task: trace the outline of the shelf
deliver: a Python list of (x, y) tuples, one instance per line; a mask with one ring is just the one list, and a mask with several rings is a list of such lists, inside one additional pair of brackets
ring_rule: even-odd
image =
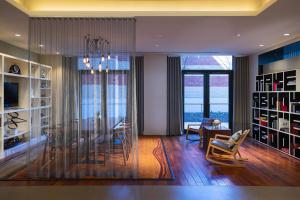
[(275, 131), (283, 133), (290, 135), (291, 135), (293, 134), (288, 132), (277, 130), (279, 129), (276, 129), (266, 126), (261, 125), (256, 123), (252, 123), (252, 125), (254, 125), (265, 128)]
[(4, 140), (5, 140), (19, 136), (23, 135), (29, 132), (30, 131), (21, 131), (17, 134), (8, 136), (4, 136)]
[[(52, 74), (52, 67), (50, 66), (26, 60), (0, 53), (2, 57), (0, 65), (2, 64), (0, 74), (2, 77), (0, 88), (2, 88), (2, 96), (0, 108), (2, 107), (2, 110), (0, 111), (2, 123), (2, 127), (0, 127), (0, 158), (3, 158), (7, 156), (14, 156), (15, 152), (25, 151), (32, 145), (38, 143), (45, 138), (40, 127), (51, 127), (52, 113), (51, 111), (52, 99), (51, 93), (52, 89), (52, 84), (51, 80)], [(4, 82), (11, 82), (19, 84), (18, 105), (9, 107), (4, 107), (4, 90)], [(6, 128), (3, 124), (10, 119), (9, 115), (15, 113), (19, 113), (19, 117), (25, 121), (19, 124), (18, 128), (19, 132), (9, 131), (5, 132)], [(17, 74), (9, 73), (9, 69), (12, 64), (17, 64), (20, 68), (22, 74)], [(11, 140), (16, 139), (19, 137), (21, 141), (14, 144), (5, 145), (5, 150), (4, 147), (4, 142), (8, 142)], [(38, 126), (40, 130), (33, 130), (34, 126)]]
[(47, 81), (51, 81), (51, 79), (45, 78), (40, 78), (40, 80)]
[(9, 148), (5, 150), (4, 151), (4, 152), (2, 156), (7, 157), (5, 156), (9, 156), (18, 152), (20, 152), (26, 150), (28, 147), (38, 144), (38, 143), (46, 140), (46, 136), (41, 136), (40, 138), (36, 138), (32, 139), (29, 141), (23, 142), (13, 147)]
[(46, 105), (48, 106), (43, 106), (33, 107), (30, 109), (35, 110), (47, 108), (51, 108), (51, 105)]
[(4, 72), (3, 74), (6, 76), (16, 77), (23, 78), (29, 78), (29, 76), (27, 75), (22, 75), (10, 73)]
[(30, 76), (30, 79), (40, 80), (40, 78), (38, 77)]
[(20, 108), (16, 109), (12, 109), (4, 110), (5, 115), (6, 114), (9, 113), (20, 112), (29, 111), (29, 109), (25, 108)]
[(52, 97), (31, 97), (31, 99), (47, 99)]
[(49, 127), (49, 125), (44, 125), (40, 127), (42, 128), (40, 129), (44, 128)]

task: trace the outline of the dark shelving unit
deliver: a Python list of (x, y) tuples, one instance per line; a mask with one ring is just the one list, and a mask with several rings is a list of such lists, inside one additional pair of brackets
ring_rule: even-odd
[(281, 152), (300, 159), (300, 70), (290, 70), (283, 72), (278, 72), (258, 75), (256, 78), (256, 92), (253, 93), (252, 98), (253, 98), (252, 105), (252, 137), (259, 142), (276, 149)]

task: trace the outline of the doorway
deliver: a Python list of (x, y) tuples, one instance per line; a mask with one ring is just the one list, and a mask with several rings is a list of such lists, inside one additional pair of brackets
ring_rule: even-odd
[(201, 122), (203, 118), (212, 118), (221, 120), (223, 126), (231, 128), (232, 126), (232, 83), (232, 70), (183, 70), (183, 96), (184, 102), (183, 111), (184, 115), (183, 116), (184, 128), (186, 129), (188, 124), (192, 124)]

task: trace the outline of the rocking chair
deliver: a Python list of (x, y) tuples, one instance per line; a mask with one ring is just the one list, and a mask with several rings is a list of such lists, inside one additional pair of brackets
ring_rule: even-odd
[[(220, 135), (216, 135), (215, 138), (211, 138), (209, 142), (208, 148), (206, 154), (206, 159), (211, 162), (217, 164), (225, 166), (242, 167), (243, 165), (243, 161), (245, 161), (248, 159), (242, 157), (239, 151), (240, 146), (247, 136), (251, 130), (247, 129), (249, 130), (245, 130), (242, 134), (242, 131), (237, 132), (231, 136)], [(218, 152), (217, 154), (215, 151), (216, 149)], [(237, 155), (239, 156), (237, 159)]]

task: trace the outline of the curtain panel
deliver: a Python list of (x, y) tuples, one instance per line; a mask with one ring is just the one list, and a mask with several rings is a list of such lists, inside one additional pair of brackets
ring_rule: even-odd
[(137, 102), (137, 119), (138, 133), (139, 135), (143, 135), (144, 127), (144, 57), (142, 56), (137, 56), (135, 60), (136, 70), (136, 84)]
[(177, 57), (168, 57), (167, 60), (167, 135), (172, 136), (181, 135), (182, 133), (183, 124), (182, 117), (183, 110), (182, 91), (182, 80), (181, 61), (179, 56)]
[(249, 128), (250, 111), (248, 110), (250, 109), (249, 105), (249, 101), (248, 99), (250, 98), (249, 93), (249, 57), (234, 57), (233, 60), (234, 79), (233, 98), (233, 131), (244, 130)]
[[(52, 66), (53, 70), (49, 80), (37, 79), (31, 83), (31, 87), (39, 87), (44, 83), (46, 89), (53, 87), (45, 95), (53, 97), (48, 107), (33, 110), (31, 115), (38, 116), (31, 119), (32, 127), (41, 128), (41, 119), (47, 116), (38, 117), (44, 109), (53, 116), (49, 122), (51, 126), (42, 130), (44, 134), (37, 133), (28, 138), (29, 142), (38, 141), (42, 144), (35, 148), (29, 148), (26, 153), (27, 157), (24, 179), (40, 179), (61, 178), (70, 179), (93, 178), (137, 178), (137, 172), (137, 121), (136, 80), (135, 62), (131, 63), (131, 59), (135, 57), (135, 19), (131, 18), (30, 18), (29, 29), (29, 61), (33, 55), (39, 54), (41, 63)], [(42, 96), (42, 91), (36, 96)]]

